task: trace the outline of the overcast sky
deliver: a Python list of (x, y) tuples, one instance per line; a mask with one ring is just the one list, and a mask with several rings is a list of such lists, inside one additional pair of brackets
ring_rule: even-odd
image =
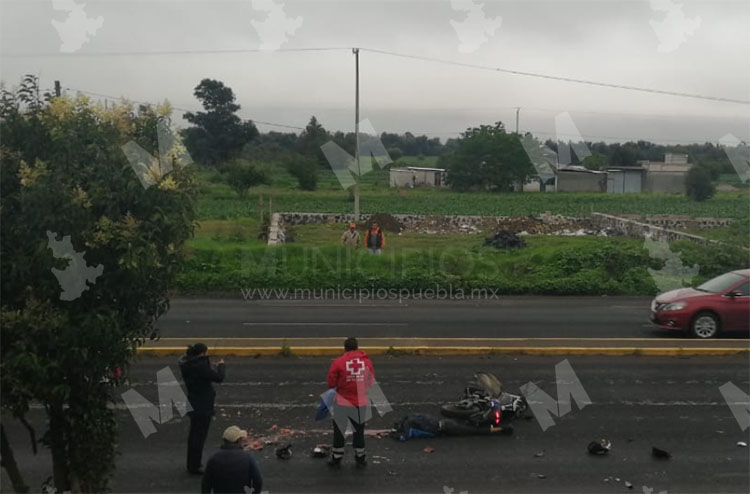
[[(351, 50), (287, 52), (283, 49), (356, 46), (471, 64), (746, 101), (750, 99), (750, 4), (747, 0), (545, 1), (421, 1), (135, 0), (76, 0), (2, 0), (1, 43), (3, 82), (13, 87), (26, 72), (39, 75), (45, 89), (57, 78), (65, 87), (146, 101), (169, 99), (176, 108), (197, 109), (192, 90), (202, 78), (220, 79), (235, 91), (244, 118), (302, 127), (314, 113), (328, 130), (354, 130), (354, 60)], [(361, 118), (368, 118), (377, 131), (425, 133), (445, 139), (471, 126), (502, 120), (510, 128), (515, 128), (515, 107), (520, 107), (520, 129), (548, 138), (555, 133), (555, 115), (567, 111), (586, 140), (616, 140), (645, 139), (667, 143), (717, 140), (728, 133), (750, 141), (750, 105), (696, 99), (592, 86), (403, 58), (365, 51), (361, 52)], [(174, 54), (145, 55), (132, 52), (151, 52), (262, 49), (253, 53)], [(175, 121), (186, 125), (177, 111)]]

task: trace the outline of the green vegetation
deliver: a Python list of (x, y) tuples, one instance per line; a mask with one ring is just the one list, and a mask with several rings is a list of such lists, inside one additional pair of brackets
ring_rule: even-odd
[(745, 219), (737, 220), (729, 226), (704, 229), (686, 229), (683, 231), (709, 239), (750, 249), (750, 217)]
[(517, 135), (507, 133), (501, 121), (492, 126), (486, 125), (466, 130), (456, 142), (454, 152), (442, 156), (438, 162), (448, 170), (447, 181), (453, 189), (464, 191), (470, 190), (502, 192), (511, 192), (515, 183), (524, 183), (536, 173), (529, 158)]
[(708, 168), (700, 166), (695, 166), (689, 170), (686, 176), (686, 192), (687, 196), (696, 201), (702, 202), (712, 197), (715, 193), (715, 187), (711, 180), (712, 180), (711, 172)]
[[(146, 106), (112, 105), (106, 108), (83, 97), (40, 99), (37, 80), (30, 75), (16, 94), (3, 90), (0, 106), (1, 164), (0, 212), (2, 225), (2, 306), (0, 310), (2, 420), (25, 419), (31, 406), (38, 406), (45, 419), (35, 420), (40, 441), (50, 452), (48, 459), (56, 492), (106, 492), (115, 461), (118, 422), (112, 404), (114, 391), (120, 383), (113, 373), (121, 368), (125, 375), (139, 345), (155, 334), (154, 323), (168, 308), (167, 289), (180, 264), (183, 242), (192, 235), (196, 187), (192, 178), (193, 167), (181, 167), (179, 146), (163, 151), (160, 160), (171, 160), (172, 170), (165, 178), (151, 168), (156, 184), (144, 189), (120, 146), (132, 140), (149, 150), (157, 149), (157, 123), (170, 117), (168, 104), (157, 109)], [(12, 475), (17, 492), (24, 492), (21, 477), (5, 447), (10, 448), (2, 427), (3, 465)]]
[(269, 172), (263, 167), (240, 160), (235, 160), (227, 165), (222, 175), (225, 181), (238, 195), (242, 199), (246, 198), (249, 188), (256, 185), (270, 183)]
[[(423, 235), (412, 233), (388, 235), (388, 246), (382, 256), (373, 256), (363, 249), (352, 250), (337, 246), (337, 239), (344, 225), (307, 225), (294, 228), (297, 242), (269, 248), (252, 235), (253, 222), (243, 222), (241, 230), (234, 230), (229, 221), (213, 221), (205, 223), (189, 246), (189, 254), (176, 286), (183, 292), (238, 292), (245, 289), (315, 289), (319, 295), (322, 290), (353, 289), (422, 290), (435, 289), (436, 285), (469, 291), (473, 289), (497, 290), (496, 294), (652, 294), (657, 290), (646, 268), (660, 269), (662, 261), (650, 258), (641, 240), (631, 238), (527, 236), (528, 247), (507, 252), (483, 246), (483, 237), (476, 235)], [(730, 249), (719, 255), (714, 252), (715, 248), (677, 243), (687, 262), (699, 264), (701, 269), (697, 282), (730, 269), (742, 268), (746, 263), (747, 253)]]
[(185, 143), (192, 157), (201, 163), (219, 166), (239, 156), (241, 151), (249, 142), (258, 136), (258, 131), (252, 121), (242, 121), (236, 113), (242, 107), (235, 103), (235, 96), (231, 88), (225, 85), (220, 81), (209, 79), (204, 79), (194, 88), (194, 95), (201, 103), (205, 111), (193, 112), (187, 112), (183, 117), (193, 125), (183, 131)]
[[(703, 217), (747, 218), (750, 196), (747, 191), (718, 193), (704, 202), (695, 202), (682, 195), (656, 194), (537, 193), (464, 193), (447, 190), (423, 189), (394, 189), (365, 182), (362, 188), (361, 203), (363, 213), (387, 212), (394, 214), (454, 214), (512, 216), (541, 214), (547, 212), (569, 216), (589, 216), (592, 211), (615, 214), (673, 214)], [(348, 192), (330, 182), (336, 177), (321, 173), (317, 192), (310, 192), (278, 187), (283, 180), (296, 181), (283, 170), (273, 170), (272, 185), (268, 187), (256, 187), (251, 189), (246, 199), (240, 199), (227, 185), (204, 182), (198, 204), (199, 217), (205, 219), (232, 219), (257, 215), (258, 196), (273, 197), (274, 211), (291, 211), (349, 213), (354, 210)], [(370, 180), (387, 180), (384, 170), (375, 170), (366, 176)]]

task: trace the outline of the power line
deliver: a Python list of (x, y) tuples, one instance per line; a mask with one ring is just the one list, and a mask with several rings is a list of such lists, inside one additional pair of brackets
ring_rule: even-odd
[(521, 71), (505, 68), (460, 62), (423, 56), (413, 55), (375, 49), (362, 48), (363, 51), (410, 59), (426, 61), (437, 63), (497, 72), (566, 82), (634, 91), (706, 100), (717, 101), (750, 105), (750, 100), (740, 100), (736, 99), (673, 91), (664, 90), (589, 80), (572, 78), (539, 73)]
[[(126, 100), (137, 104), (146, 105), (152, 105), (153, 103), (144, 101), (140, 101), (123, 97), (116, 97), (116, 96), (99, 93), (74, 88), (66, 87), (65, 89), (81, 93), (113, 100)], [(305, 130), (305, 127), (294, 126), (286, 124), (281, 124), (251, 119), (256, 124), (260, 124), (270, 126), (300, 130)], [(202, 110), (194, 109), (187, 109), (174, 106), (169, 103), (172, 109), (182, 113), (190, 113)]]
[(328, 51), (351, 50), (351, 47), (313, 47), (309, 48), (281, 48), (273, 50), (254, 48), (228, 49), (205, 49), (183, 50), (141, 51), (84, 52), (79, 51), (70, 53), (58, 52), (22, 53), (1, 54), (1, 58), (49, 58), (54, 57), (61, 58), (100, 57), (126, 57), (149, 56), (171, 56), (194, 55), (235, 54), (268, 53), (267, 54), (279, 52), (319, 52)]
[[(528, 129), (524, 131), (530, 133), (554, 136), (566, 136), (575, 137), (579, 135), (583, 138), (609, 139), (619, 141), (637, 141), (641, 140), (651, 142), (658, 142), (658, 141), (679, 143), (686, 142), (686, 139), (672, 139), (662, 138), (656, 139), (641, 137), (590, 135), (565, 133)], [(153, 105), (153, 102), (141, 101), (132, 99), (122, 96), (116, 96), (74, 88), (66, 87), (64, 89), (94, 96), (115, 100), (124, 100), (138, 104), (147, 105)], [(466, 131), (465, 129), (458, 131), (404, 131), (403, 133), (410, 132), (415, 135), (459, 135)], [(253, 123), (282, 128), (287, 128), (297, 130), (305, 130), (305, 127), (282, 124), (251, 119)], [(201, 111), (197, 109), (187, 109), (174, 106), (169, 103), (172, 109), (182, 113)], [(713, 142), (715, 139), (701, 139), (705, 142)], [(508, 107), (508, 109), (514, 109), (517, 107)], [(546, 109), (543, 111), (558, 111)]]
[[(744, 100), (692, 93), (665, 90), (612, 83), (532, 72), (522, 71), (507, 68), (461, 62), (456, 61), (370, 48), (361, 48), (362, 51), (384, 55), (468, 68), (571, 83), (610, 88), (696, 99), (750, 105), (750, 100)], [(100, 52), (48, 53), (20, 53), (2, 54), (3, 58), (35, 58), (58, 57), (117, 57), (121, 56), (200, 55), (225, 54), (276, 53), (337, 51), (354, 49), (351, 47), (313, 47), (309, 48), (283, 48), (271, 51), (257, 48), (234, 49), (178, 50), (156, 51)]]
[[(652, 138), (644, 137), (616, 136), (593, 135), (581, 133), (579, 134), (550, 131), (546, 131), (531, 129), (526, 129), (523, 133), (539, 134), (547, 136), (564, 136), (575, 137), (580, 136), (583, 141), (592, 141), (592, 139), (609, 139), (623, 142), (644, 141), (653, 143), (664, 142), (671, 142), (680, 143), (689, 142), (689, 139)], [(465, 132), (467, 129), (459, 131), (408, 131), (415, 135), (459, 135)], [(693, 141), (692, 143), (713, 142), (717, 139), (701, 138), (703, 139)], [(394, 131), (393, 133), (399, 133)]]

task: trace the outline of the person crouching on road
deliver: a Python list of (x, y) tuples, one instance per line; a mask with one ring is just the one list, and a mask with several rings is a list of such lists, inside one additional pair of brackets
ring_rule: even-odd
[(366, 353), (359, 350), (356, 338), (350, 337), (345, 340), (344, 345), (345, 353), (333, 361), (327, 377), (328, 388), (336, 388), (336, 397), (333, 408), (333, 428), (334, 432), (332, 454), (328, 464), (332, 466), (339, 466), (344, 455), (345, 441), (345, 433), (350, 422), (354, 428), (353, 443), (357, 467), (366, 467), (365, 440), (365, 423), (369, 418), (370, 411), (367, 390), (374, 384), (375, 376), (372, 364)]
[(359, 233), (356, 229), (356, 223), (349, 223), (348, 228), (342, 235), (341, 240), (341, 244), (345, 246), (351, 247), (358, 248), (360, 244), (360, 237)]
[(188, 391), (188, 400), (192, 409), (189, 413), (190, 421), (190, 430), (188, 439), (187, 462), (187, 470), (192, 474), (199, 475), (204, 473), (201, 467), (202, 453), (212, 417), (214, 413), (215, 390), (213, 389), (212, 382), (223, 382), (225, 375), (225, 368), (223, 359), (219, 360), (217, 367), (213, 368), (208, 360), (206, 344), (197, 343), (188, 347), (186, 355), (180, 358), (179, 363), (180, 369)]
[(201, 493), (205, 494), (216, 493), (234, 493), (243, 494), (247, 492), (260, 493), (263, 486), (263, 480), (259, 467), (249, 452), (244, 450), (243, 443), (247, 436), (247, 431), (243, 430), (236, 426), (230, 426), (223, 432), (221, 449), (208, 460), (201, 485)]
[(364, 242), (365, 246), (369, 249), (370, 253), (377, 254), (381, 254), (382, 250), (381, 249), (385, 247), (385, 235), (379, 227), (377, 223), (373, 223), (371, 227), (367, 232), (365, 236)]

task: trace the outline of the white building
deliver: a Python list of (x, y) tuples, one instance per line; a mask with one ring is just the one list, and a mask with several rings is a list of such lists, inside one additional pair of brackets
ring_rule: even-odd
[(446, 170), (438, 168), (414, 167), (408, 167), (404, 168), (390, 168), (390, 187), (446, 187)]

